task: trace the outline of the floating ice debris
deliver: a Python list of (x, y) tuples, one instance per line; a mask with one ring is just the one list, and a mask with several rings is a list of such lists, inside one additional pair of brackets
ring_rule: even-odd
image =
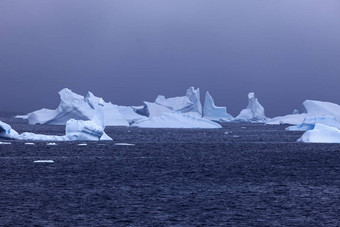
[(20, 119), (28, 119), (28, 115), (16, 115), (15, 118)]
[(8, 142), (0, 142), (0, 145), (10, 145), (12, 143)]
[(51, 146), (58, 145), (55, 143), (48, 143), (45, 145)]
[(247, 129), (247, 127), (241, 127), (241, 129)]
[(116, 146), (135, 146), (135, 144), (123, 143), (115, 143)]
[(26, 143), (24, 144), (26, 145), (36, 145), (34, 143), (28, 142)]
[(34, 163), (54, 163), (54, 161), (52, 160), (35, 160)]
[(225, 135), (232, 134), (232, 131), (225, 131), (224, 133)]
[(78, 144), (78, 146), (87, 146), (87, 144), (85, 143), (80, 143), (82, 144)]
[(239, 138), (241, 136), (237, 135), (233, 135), (233, 138)]

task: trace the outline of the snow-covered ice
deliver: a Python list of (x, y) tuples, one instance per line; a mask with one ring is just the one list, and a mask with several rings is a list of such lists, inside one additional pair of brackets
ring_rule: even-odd
[(332, 127), (334, 127), (340, 129), (340, 123), (336, 121), (334, 116), (322, 116), (320, 117), (309, 117), (304, 119), (303, 123), (295, 126), (290, 126), (285, 129), (288, 131), (305, 131), (314, 129), (315, 125), (318, 124), (326, 125)]
[(14, 139), (19, 135), (16, 131), (11, 128), (11, 126), (1, 121), (0, 122), (0, 138), (13, 139)]
[(301, 137), (298, 141), (299, 142), (312, 143), (340, 143), (340, 130), (334, 127), (332, 127), (317, 123), (314, 128), (314, 129), (306, 131)]
[(226, 107), (219, 107), (215, 106), (214, 101), (212, 97), (207, 90), (205, 97), (205, 99), (203, 109), (203, 117), (210, 120), (221, 122), (229, 122), (234, 119), (233, 118), (230, 114), (227, 113), (227, 111)]
[(317, 117), (330, 116), (334, 116), (335, 120), (339, 122), (340, 122), (340, 106), (337, 104), (329, 102), (318, 101), (312, 100), (307, 100), (302, 103), (304, 104), (303, 105), (304, 113), (298, 114), (288, 114), (290, 115), (276, 117), (271, 119), (267, 122), (265, 123), (274, 125), (277, 124), (285, 124), (298, 125), (303, 123), (304, 119), (309, 118)]
[(135, 144), (125, 143), (115, 143), (116, 146), (135, 146)]
[(175, 111), (185, 113), (192, 112), (196, 113), (200, 116), (202, 116), (202, 107), (200, 99), (200, 91), (198, 87), (198, 89), (194, 89), (194, 87), (190, 87), (187, 91), (185, 96), (169, 98), (165, 98), (164, 96), (160, 95), (157, 97), (154, 103), (165, 107), (173, 111)]
[(35, 160), (34, 163), (54, 163), (54, 161), (52, 160)]
[[(102, 98), (97, 97), (90, 92), (89, 91), (85, 97), (72, 92), (70, 89), (64, 88), (59, 92), (60, 98), (60, 103), (57, 109), (53, 110), (48, 109), (44, 109), (38, 110), (28, 114), (28, 119), (30, 124), (40, 124), (61, 125), (65, 125), (67, 121), (71, 119), (80, 120), (91, 120), (95, 117), (96, 113), (96, 109), (99, 102), (103, 102), (103, 110), (105, 118), (105, 126), (129, 126), (129, 122), (133, 122), (135, 119), (133, 118), (140, 119), (144, 116), (140, 116), (134, 112), (132, 108), (126, 107), (120, 107), (109, 102), (108, 103), (103, 101)], [(129, 108), (132, 110), (129, 112)]]
[(158, 116), (152, 117), (151, 117), (147, 120), (135, 123), (132, 126), (144, 128), (221, 128), (221, 126), (215, 122), (199, 117), (197, 117), (193, 114), (187, 113), (174, 112), (170, 113), (164, 113)]
[(248, 104), (247, 108), (242, 110), (238, 116), (233, 120), (236, 122), (254, 122), (263, 123), (267, 121), (268, 119), (265, 115), (265, 111), (263, 106), (261, 105), (256, 97), (254, 92), (252, 92), (248, 94)]

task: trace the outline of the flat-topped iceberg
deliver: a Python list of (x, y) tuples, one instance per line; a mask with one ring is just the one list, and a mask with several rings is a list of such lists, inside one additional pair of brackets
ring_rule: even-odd
[(304, 119), (309, 118), (328, 116), (334, 116), (335, 120), (339, 122), (340, 122), (340, 106), (334, 103), (326, 102), (311, 100), (307, 100), (302, 103), (304, 104), (303, 105), (304, 113), (298, 114), (290, 114), (285, 116), (281, 116), (270, 119), (267, 123), (268, 124), (285, 124), (298, 125), (303, 123)]
[(285, 129), (288, 131), (305, 131), (314, 129), (314, 128), (316, 124), (320, 124), (328, 126), (333, 127), (340, 129), (340, 123), (336, 121), (334, 116), (322, 116), (320, 117), (309, 117), (304, 119), (303, 123), (295, 126), (290, 126)]
[(132, 126), (144, 128), (220, 128), (222, 127), (218, 124), (212, 121), (199, 117), (198, 117), (194, 114), (188, 113), (173, 112), (169, 113), (164, 113), (160, 115), (152, 117), (151, 117), (147, 120), (141, 121), (133, 124)]
[[(59, 93), (61, 101), (57, 109), (53, 110), (47, 109), (42, 109), (28, 114), (28, 118), (29, 124), (40, 124), (61, 125), (65, 125), (67, 121), (71, 119), (82, 120), (91, 120), (95, 117), (96, 111), (96, 107), (101, 98), (95, 96), (90, 92), (84, 97), (73, 92), (69, 89), (64, 88)], [(103, 101), (103, 110), (105, 118), (105, 125), (110, 126), (129, 126), (129, 124), (137, 120), (144, 119), (144, 117), (139, 115), (133, 111), (132, 107), (120, 107), (109, 102), (109, 103)]]
[(206, 119), (221, 122), (229, 122), (233, 120), (234, 119), (231, 115), (227, 113), (227, 111), (226, 107), (219, 107), (215, 106), (214, 101), (212, 97), (207, 90), (205, 97), (205, 99), (203, 109), (203, 117)]
[(265, 115), (265, 111), (263, 106), (261, 105), (256, 97), (254, 92), (252, 92), (248, 94), (248, 105), (246, 109), (243, 109), (237, 117), (235, 117), (234, 121), (237, 122), (254, 122), (263, 123), (267, 121), (268, 119)]
[(305, 132), (298, 141), (299, 142), (312, 143), (340, 143), (340, 130), (334, 127), (332, 127), (317, 123), (313, 129)]

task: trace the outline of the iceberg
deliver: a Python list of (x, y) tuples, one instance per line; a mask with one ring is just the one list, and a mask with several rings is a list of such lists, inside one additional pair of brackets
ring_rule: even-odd
[(335, 120), (335, 117), (331, 116), (322, 116), (320, 117), (309, 117), (304, 119), (303, 123), (295, 126), (290, 126), (285, 129), (288, 131), (305, 131), (314, 129), (314, 128), (316, 124), (320, 124), (332, 127), (336, 127), (334, 128), (340, 129), (340, 123)]
[(26, 132), (19, 134), (14, 130), (7, 124), (0, 121), (0, 137), (18, 140), (27, 140), (50, 141), (64, 141), (87, 140), (93, 141), (106, 140), (112, 140), (104, 131), (105, 127), (104, 110), (104, 102), (101, 98), (96, 104), (96, 112), (95, 116), (92, 121), (86, 120), (81, 120), (69, 119), (66, 123), (65, 135), (61, 136), (57, 135), (50, 135), (38, 134)]
[(264, 107), (261, 105), (256, 97), (254, 92), (252, 92), (248, 94), (248, 104), (247, 108), (242, 110), (238, 116), (233, 120), (236, 122), (250, 122), (265, 123), (268, 119), (265, 115)]
[(317, 123), (314, 128), (314, 129), (307, 131), (298, 139), (298, 142), (311, 143), (340, 143), (340, 130), (334, 127), (332, 127)]
[(47, 109), (42, 109), (28, 114), (28, 118), (29, 124), (39, 124), (62, 125), (66, 125), (66, 122), (71, 119), (80, 120), (92, 120), (95, 116), (96, 112), (96, 108), (99, 102), (103, 102), (103, 110), (105, 118), (105, 125), (110, 126), (129, 126), (129, 122), (132, 122), (136, 119), (143, 119), (143, 116), (138, 116), (131, 107), (131, 112), (128, 108), (120, 107), (111, 103), (104, 102), (103, 99), (95, 96), (90, 92), (84, 97), (73, 92), (69, 89), (65, 88), (60, 91), (59, 93), (61, 101), (57, 109), (53, 110)]
[(199, 117), (197, 117), (193, 114), (188, 113), (172, 112), (166, 112), (168, 113), (163, 113), (157, 116), (150, 117), (148, 120), (141, 121), (133, 124), (132, 126), (136, 127), (145, 128), (221, 128), (221, 127), (218, 123)]
[[(108, 140), (113, 140), (108, 136), (106, 135), (102, 126), (98, 125), (92, 121), (88, 121), (78, 120), (70, 119), (72, 120), (67, 121), (66, 128), (66, 134), (62, 136), (56, 135), (50, 135), (38, 134), (26, 132), (19, 134), (8, 125), (2, 122), (0, 122), (0, 137), (18, 140), (22, 140), (45, 141), (64, 141), (87, 140), (93, 141)], [(7, 129), (6, 133), (1, 129)]]
[(16, 131), (11, 128), (11, 126), (1, 121), (0, 122), (0, 138), (13, 139), (14, 139), (19, 135)]
[(169, 113), (173, 112), (172, 110), (168, 108), (161, 105), (155, 103), (147, 102), (145, 101), (144, 103), (145, 105), (143, 109), (143, 113), (148, 117), (153, 117), (158, 116), (164, 113)]
[(311, 100), (307, 100), (302, 103), (304, 104), (303, 105), (304, 113), (298, 114), (288, 114), (290, 115), (276, 117), (271, 119), (267, 122), (265, 123), (274, 125), (279, 124), (284, 124), (297, 125), (302, 124), (305, 118), (321, 117), (326, 116), (334, 116), (334, 117), (336, 121), (340, 122), (340, 106), (334, 103), (319, 101)]
[(227, 111), (226, 107), (219, 107), (215, 106), (214, 101), (212, 97), (207, 90), (205, 97), (205, 99), (203, 109), (203, 118), (210, 120), (221, 122), (229, 122), (233, 120), (234, 119), (231, 115), (227, 113)]
[(166, 98), (164, 96), (160, 95), (157, 97), (154, 103), (165, 107), (173, 111), (175, 111), (184, 113), (193, 112), (198, 114), (196, 115), (202, 116), (202, 106), (200, 100), (200, 91), (198, 87), (198, 89), (194, 89), (194, 87), (190, 87), (187, 91), (185, 96), (180, 97)]

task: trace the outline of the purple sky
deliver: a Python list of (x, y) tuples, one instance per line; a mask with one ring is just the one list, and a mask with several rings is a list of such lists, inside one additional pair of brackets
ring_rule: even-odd
[(0, 111), (17, 111), (28, 112), (45, 107), (56, 108), (59, 102), (58, 91), (65, 87), (83, 95), (89, 90), (108, 101), (123, 105), (141, 105), (144, 100), (153, 101), (159, 93), (168, 97), (184, 95), (187, 88), (191, 86), (200, 87), (202, 98), (206, 90), (210, 91), (217, 105), (226, 106), (231, 114), (235, 115), (247, 105), (247, 93), (253, 90), (266, 110), (267, 115), (272, 116), (290, 113), (294, 108), (301, 109), (302, 102), (307, 98), (340, 103), (340, 0), (334, 0), (160, 0), (125, 0), (119, 1), (105, 0), (0, 0)]

